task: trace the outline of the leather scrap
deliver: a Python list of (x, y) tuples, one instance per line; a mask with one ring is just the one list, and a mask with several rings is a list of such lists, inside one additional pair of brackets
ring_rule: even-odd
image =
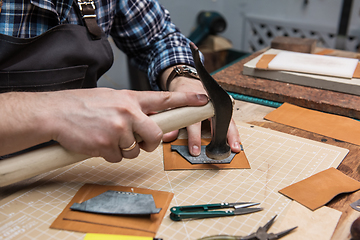
[[(49, 228), (88, 233), (101, 233), (112, 234), (129, 235), (155, 237), (157, 231), (165, 215), (174, 194), (169, 192), (159, 191), (147, 189), (118, 186), (114, 186), (91, 184), (86, 184), (82, 186), (62, 212), (55, 220)], [(147, 217), (126, 216), (106, 215), (75, 211), (71, 210), (70, 207), (76, 202), (80, 203), (90, 199), (103, 193), (109, 190), (140, 193), (143, 194), (151, 194), (153, 197), (157, 208), (162, 208), (159, 214), (152, 214)]]
[(358, 63), (353, 75), (353, 78), (360, 78), (360, 63)]
[(263, 54), (263, 55), (259, 60), (256, 65), (256, 68), (261, 69), (268, 69), (268, 65), (276, 56), (276, 54)]
[(320, 207), (327, 203), (337, 195), (341, 193), (348, 193), (353, 192), (360, 189), (360, 182), (357, 181), (349, 177), (340, 171), (334, 168), (330, 168), (325, 170), (296, 183), (282, 189), (279, 192), (292, 199), (307, 207), (312, 210), (315, 210)]
[[(250, 169), (250, 165), (248, 161), (244, 151), (242, 151), (236, 154), (233, 159), (229, 164), (191, 164), (178, 153), (175, 151), (171, 151), (171, 145), (187, 145), (187, 139), (178, 139), (170, 143), (163, 143), (164, 169), (165, 171), (174, 170), (182, 170), (201, 169), (205, 170), (210, 169)], [(201, 145), (207, 145), (212, 139), (201, 139)]]
[(332, 114), (325, 113), (318, 111), (304, 108), (293, 105), (288, 103), (284, 103), (280, 107), (266, 115), (265, 119), (311, 132), (316, 133), (339, 140), (357, 145), (360, 145), (360, 121), (355, 120), (350, 118)]

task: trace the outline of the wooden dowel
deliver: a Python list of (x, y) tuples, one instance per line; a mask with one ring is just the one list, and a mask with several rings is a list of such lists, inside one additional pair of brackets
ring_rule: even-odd
[[(53, 145), (46, 147), (6, 159), (0, 161), (0, 187), (2, 187), (52, 170), (82, 161), (90, 157), (88, 156), (68, 151), (59, 145)], [(199, 107), (186, 107), (174, 109), (149, 116), (158, 125), (164, 133), (170, 132), (210, 118), (214, 115), (214, 110), (211, 101), (207, 104)], [(138, 136), (136, 138), (139, 143), (142, 139)]]

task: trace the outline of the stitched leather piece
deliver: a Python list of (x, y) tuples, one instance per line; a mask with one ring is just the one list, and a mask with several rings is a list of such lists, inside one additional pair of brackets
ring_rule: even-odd
[[(88, 233), (102, 233), (127, 235), (144, 236), (155, 237), (157, 231), (173, 197), (173, 193), (161, 191), (157, 191), (148, 189), (126, 187), (120, 186), (110, 186), (91, 184), (85, 184), (76, 194), (70, 202), (52, 224), (50, 228), (60, 229)], [(159, 214), (153, 214), (149, 217), (132, 217), (128, 216), (106, 215), (74, 211), (70, 210), (70, 207), (76, 202), (80, 203), (106, 192), (108, 190), (128, 192), (132, 192), (144, 194), (151, 194), (153, 197), (157, 208), (162, 208)]]
[(307, 207), (312, 210), (315, 210), (320, 207), (327, 203), (337, 195), (341, 193), (347, 193), (355, 191), (360, 189), (360, 182), (357, 181), (349, 177), (338, 170), (334, 168), (330, 168), (303, 180), (289, 186), (280, 190), (279, 192), (292, 199)]
[[(187, 139), (179, 139), (175, 141), (170, 143), (163, 143), (164, 168), (165, 171), (172, 170), (182, 170), (201, 169), (205, 170), (206, 169), (250, 169), (250, 165), (247, 159), (244, 151), (239, 152), (241, 153), (236, 154), (232, 161), (228, 164), (191, 164), (178, 153), (175, 151), (171, 151), (171, 145), (187, 145)], [(211, 139), (202, 139), (201, 145), (208, 145)]]

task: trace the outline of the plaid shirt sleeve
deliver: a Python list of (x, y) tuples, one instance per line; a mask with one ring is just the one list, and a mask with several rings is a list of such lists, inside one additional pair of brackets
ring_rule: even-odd
[[(107, 35), (111, 35), (117, 46), (130, 57), (131, 61), (135, 63), (140, 69), (146, 71), (152, 87), (155, 90), (160, 89), (157, 85), (156, 80), (160, 73), (167, 67), (178, 64), (183, 64), (194, 65), (189, 44), (189, 40), (183, 35), (180, 32), (171, 21), (168, 11), (163, 8), (156, 0), (94, 0), (96, 7), (97, 22)], [(0, 16), (0, 33), (16, 37), (25, 38), (34, 37), (59, 24), (80, 24), (79, 19), (73, 8), (71, 8), (73, 0), (62, 0), (56, 1), (40, 0), (3, 0), (3, 7)]]
[(189, 46), (189, 41), (176, 27), (171, 21), (169, 12), (165, 9), (155, 0), (128, 0), (126, 1), (119, 1), (116, 13), (110, 34), (118, 47), (128, 55), (132, 62), (134, 62), (141, 70), (146, 71), (152, 87), (155, 90), (159, 89), (156, 80), (161, 72), (166, 68), (178, 64), (194, 65), (192, 55)]

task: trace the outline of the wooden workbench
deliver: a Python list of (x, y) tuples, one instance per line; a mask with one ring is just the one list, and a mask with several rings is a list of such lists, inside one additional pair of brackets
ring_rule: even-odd
[[(225, 90), (237, 93), (282, 103), (287, 102), (300, 106), (313, 109), (336, 114), (358, 119), (360, 119), (360, 96), (331, 91), (303, 86), (277, 81), (243, 75), (242, 72), (244, 63), (245, 63), (258, 56), (268, 49), (264, 49), (253, 54), (237, 62), (217, 73), (213, 75)], [(332, 50), (331, 56), (338, 56), (356, 58), (360, 58), (360, 54), (337, 50)], [(314, 52), (319, 52), (325, 50), (322, 48), (317, 48)]]
[[(284, 126), (283, 125), (267, 121), (263, 119), (264, 116), (274, 110), (274, 108), (240, 101), (235, 101), (234, 114), (234, 118), (236, 122), (245, 122), (271, 129), (314, 140), (327, 143), (345, 148), (350, 149), (350, 153), (346, 157), (342, 164), (340, 165), (339, 169), (355, 179), (360, 180), (357, 170), (359, 165), (356, 158), (359, 153), (359, 147), (342, 142), (338, 142), (333, 139), (304, 131)], [(0, 199), (12, 195), (17, 195), (17, 192), (21, 192), (27, 189), (36, 189), (44, 183), (44, 181), (38, 181), (38, 178), (33, 178), (8, 187), (0, 188)], [(348, 222), (346, 213), (350, 208), (348, 204), (360, 198), (359, 194), (356, 193), (352, 194), (346, 194), (335, 199), (327, 205), (345, 213), (341, 218), (339, 228)], [(76, 176), (70, 183), (65, 183), (68, 179), (64, 180), (64, 186), (70, 184), (80, 184), (79, 180)], [(131, 160), (133, 161), (124, 161), (124, 164), (136, 163), (137, 161)], [(52, 221), (46, 220), (44, 225), (47, 227)], [(81, 235), (76, 234), (80, 237), (72, 239), (82, 239)], [(95, 177), (94, 181), (99, 181)], [(55, 180), (52, 184), (56, 184)], [(81, 179), (82, 175), (79, 176)]]
[[(251, 55), (216, 73), (213, 76), (223, 88), (229, 91), (250, 96), (278, 102), (288, 102), (299, 106), (359, 119), (360, 119), (360, 97), (353, 95), (302, 86), (271, 80), (242, 75), (243, 64), (261, 54), (266, 50), (262, 50)], [(236, 108), (242, 112), (242, 116), (235, 111), (235, 119), (243, 121), (267, 128), (294, 135), (348, 149), (350, 150), (348, 154), (338, 168), (342, 172), (355, 179), (360, 181), (360, 146), (344, 142), (317, 134), (276, 123), (264, 120), (263, 118), (269, 111), (269, 107), (246, 103), (242, 103), (244, 106)], [(338, 196), (326, 205), (343, 213), (335, 232), (339, 236), (343, 237), (349, 233), (349, 227), (353, 220), (360, 215), (360, 213), (353, 210), (348, 204), (360, 199), (360, 191), (350, 194), (343, 194)], [(358, 57), (358, 53), (353, 53), (351, 57)], [(350, 239), (350, 235), (345, 237), (340, 239)], [(246, 109), (246, 115), (241, 109)], [(344, 52), (339, 51), (341, 55)]]

